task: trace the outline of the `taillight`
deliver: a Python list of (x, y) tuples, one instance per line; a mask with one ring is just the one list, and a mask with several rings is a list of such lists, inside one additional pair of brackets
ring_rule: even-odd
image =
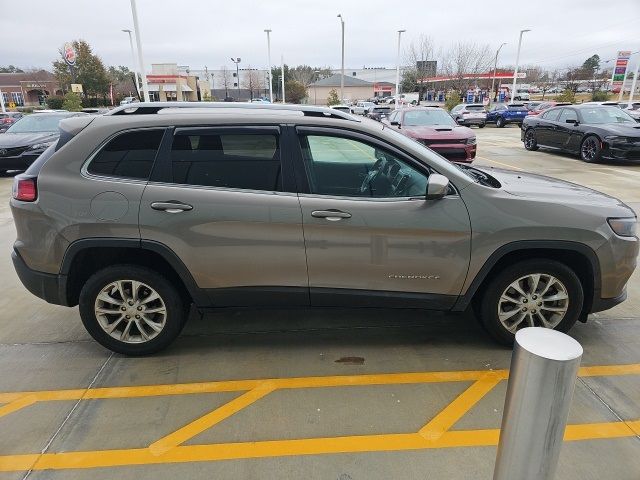
[(35, 201), (37, 198), (37, 177), (29, 177), (20, 175), (14, 178), (13, 193), (13, 198), (20, 201), (31, 202)]

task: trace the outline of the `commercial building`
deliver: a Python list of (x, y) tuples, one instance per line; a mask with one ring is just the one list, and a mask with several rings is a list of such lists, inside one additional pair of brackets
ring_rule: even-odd
[[(269, 93), (268, 78), (268, 70), (255, 68), (249, 66), (236, 70), (235, 65), (233, 68), (227, 67), (222, 67), (218, 69), (190, 70), (192, 75), (197, 75), (199, 78), (208, 80), (211, 88), (210, 96), (219, 101), (227, 99), (232, 99), (240, 101), (247, 101), (253, 98), (262, 97), (268, 97)], [(274, 91), (274, 96), (280, 97), (279, 84)]]
[(16, 107), (44, 105), (46, 96), (53, 95), (61, 95), (62, 91), (53, 74), (44, 70), (34, 70), (34, 71), (19, 73), (0, 73), (0, 87), (6, 107), (13, 105)]
[(210, 95), (210, 84), (204, 79), (200, 79), (197, 75), (193, 75), (190, 71), (180, 71), (176, 63), (164, 63), (160, 64), (152, 64), (152, 68), (151, 73), (146, 75), (151, 101), (197, 101), (205, 99)]
[[(395, 95), (395, 84), (387, 81), (368, 81), (352, 76), (344, 75), (344, 86), (343, 101), (347, 102), (367, 99), (375, 97), (385, 97)], [(341, 78), (342, 74), (335, 74), (331, 76), (317, 81), (309, 85), (308, 94), (308, 103), (319, 105), (326, 105), (331, 90), (335, 90), (340, 97)]]

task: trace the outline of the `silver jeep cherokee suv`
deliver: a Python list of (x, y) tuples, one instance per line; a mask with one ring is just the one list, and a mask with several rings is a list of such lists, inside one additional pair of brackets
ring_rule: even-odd
[(422, 145), (378, 123), (330, 109), (276, 105), (159, 103), (141, 103), (117, 108), (106, 115), (62, 120), (60, 139), (23, 174), (16, 177), (11, 205), (18, 234), (12, 256), (19, 277), (29, 291), (51, 303), (79, 307), (82, 321), (95, 340), (113, 351), (134, 355), (153, 353), (167, 346), (180, 333), (192, 303), (198, 310), (226, 306), (376, 306), (463, 311), (472, 306), (488, 333), (507, 345), (521, 326), (542, 326), (566, 331), (589, 313), (607, 309), (626, 299), (625, 285), (637, 264), (636, 214), (619, 200), (586, 188), (537, 175), (452, 164)]

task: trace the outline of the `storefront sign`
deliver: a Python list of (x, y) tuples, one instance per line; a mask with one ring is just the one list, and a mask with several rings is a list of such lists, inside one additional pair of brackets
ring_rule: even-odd
[(620, 92), (623, 87), (624, 82), (628, 65), (628, 62), (631, 55), (631, 51), (619, 51), (614, 70), (612, 88), (612, 92), (616, 93)]
[(63, 50), (63, 56), (66, 63), (70, 66), (74, 66), (76, 61), (76, 53), (72, 43), (68, 42), (67, 41), (64, 45)]

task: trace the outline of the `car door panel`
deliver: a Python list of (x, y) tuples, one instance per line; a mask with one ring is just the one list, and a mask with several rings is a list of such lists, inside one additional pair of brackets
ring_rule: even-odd
[[(204, 149), (203, 142), (204, 134), (200, 134), (198, 150), (180, 151), (180, 161), (170, 159), (171, 152), (175, 152), (179, 132), (175, 132), (174, 149), (158, 161), (171, 163), (168, 168), (174, 172), (170, 180), (149, 182), (142, 197), (140, 215), (140, 233), (143, 240), (152, 239), (165, 245), (177, 255), (191, 273), (198, 287), (209, 291), (214, 305), (242, 305), (250, 303), (248, 296), (228, 294), (248, 289), (268, 289), (276, 287), (296, 293), (293, 303), (308, 304), (308, 279), (299, 201), (296, 192), (260, 190), (191, 184), (209, 178), (210, 184), (222, 181), (239, 182), (238, 171), (249, 175), (245, 163), (257, 168), (260, 158), (251, 158), (229, 155), (226, 149), (213, 151)], [(203, 129), (207, 135), (229, 135), (230, 129)], [(183, 204), (188, 209), (171, 208), (171, 202)], [(183, 183), (173, 183), (176, 174)], [(233, 132), (251, 131), (236, 128)], [(254, 180), (247, 180), (248, 185), (254, 184)], [(272, 303), (279, 303), (274, 295)]]
[[(439, 200), (427, 200), (423, 198), (375, 198), (363, 196), (353, 197), (319, 194), (313, 189), (300, 194), (311, 299), (313, 305), (343, 305), (346, 298), (370, 298), (370, 305), (386, 305), (401, 298), (405, 298), (404, 306), (417, 305), (411, 302), (419, 296), (438, 303), (438, 308), (443, 308), (442, 302), (453, 302), (460, 293), (467, 273), (470, 250), (470, 224), (466, 207), (460, 197), (454, 194)], [(359, 137), (327, 129), (328, 134), (354, 139)], [(313, 135), (321, 135), (325, 129), (314, 128)], [(307, 132), (305, 128), (298, 128), (302, 139)], [(385, 190), (381, 181), (374, 189)], [(358, 188), (362, 182), (358, 180), (351, 188)], [(302, 153), (297, 161), (305, 163)], [(432, 302), (418, 304), (428, 307)], [(318, 177), (309, 180), (318, 183)]]

